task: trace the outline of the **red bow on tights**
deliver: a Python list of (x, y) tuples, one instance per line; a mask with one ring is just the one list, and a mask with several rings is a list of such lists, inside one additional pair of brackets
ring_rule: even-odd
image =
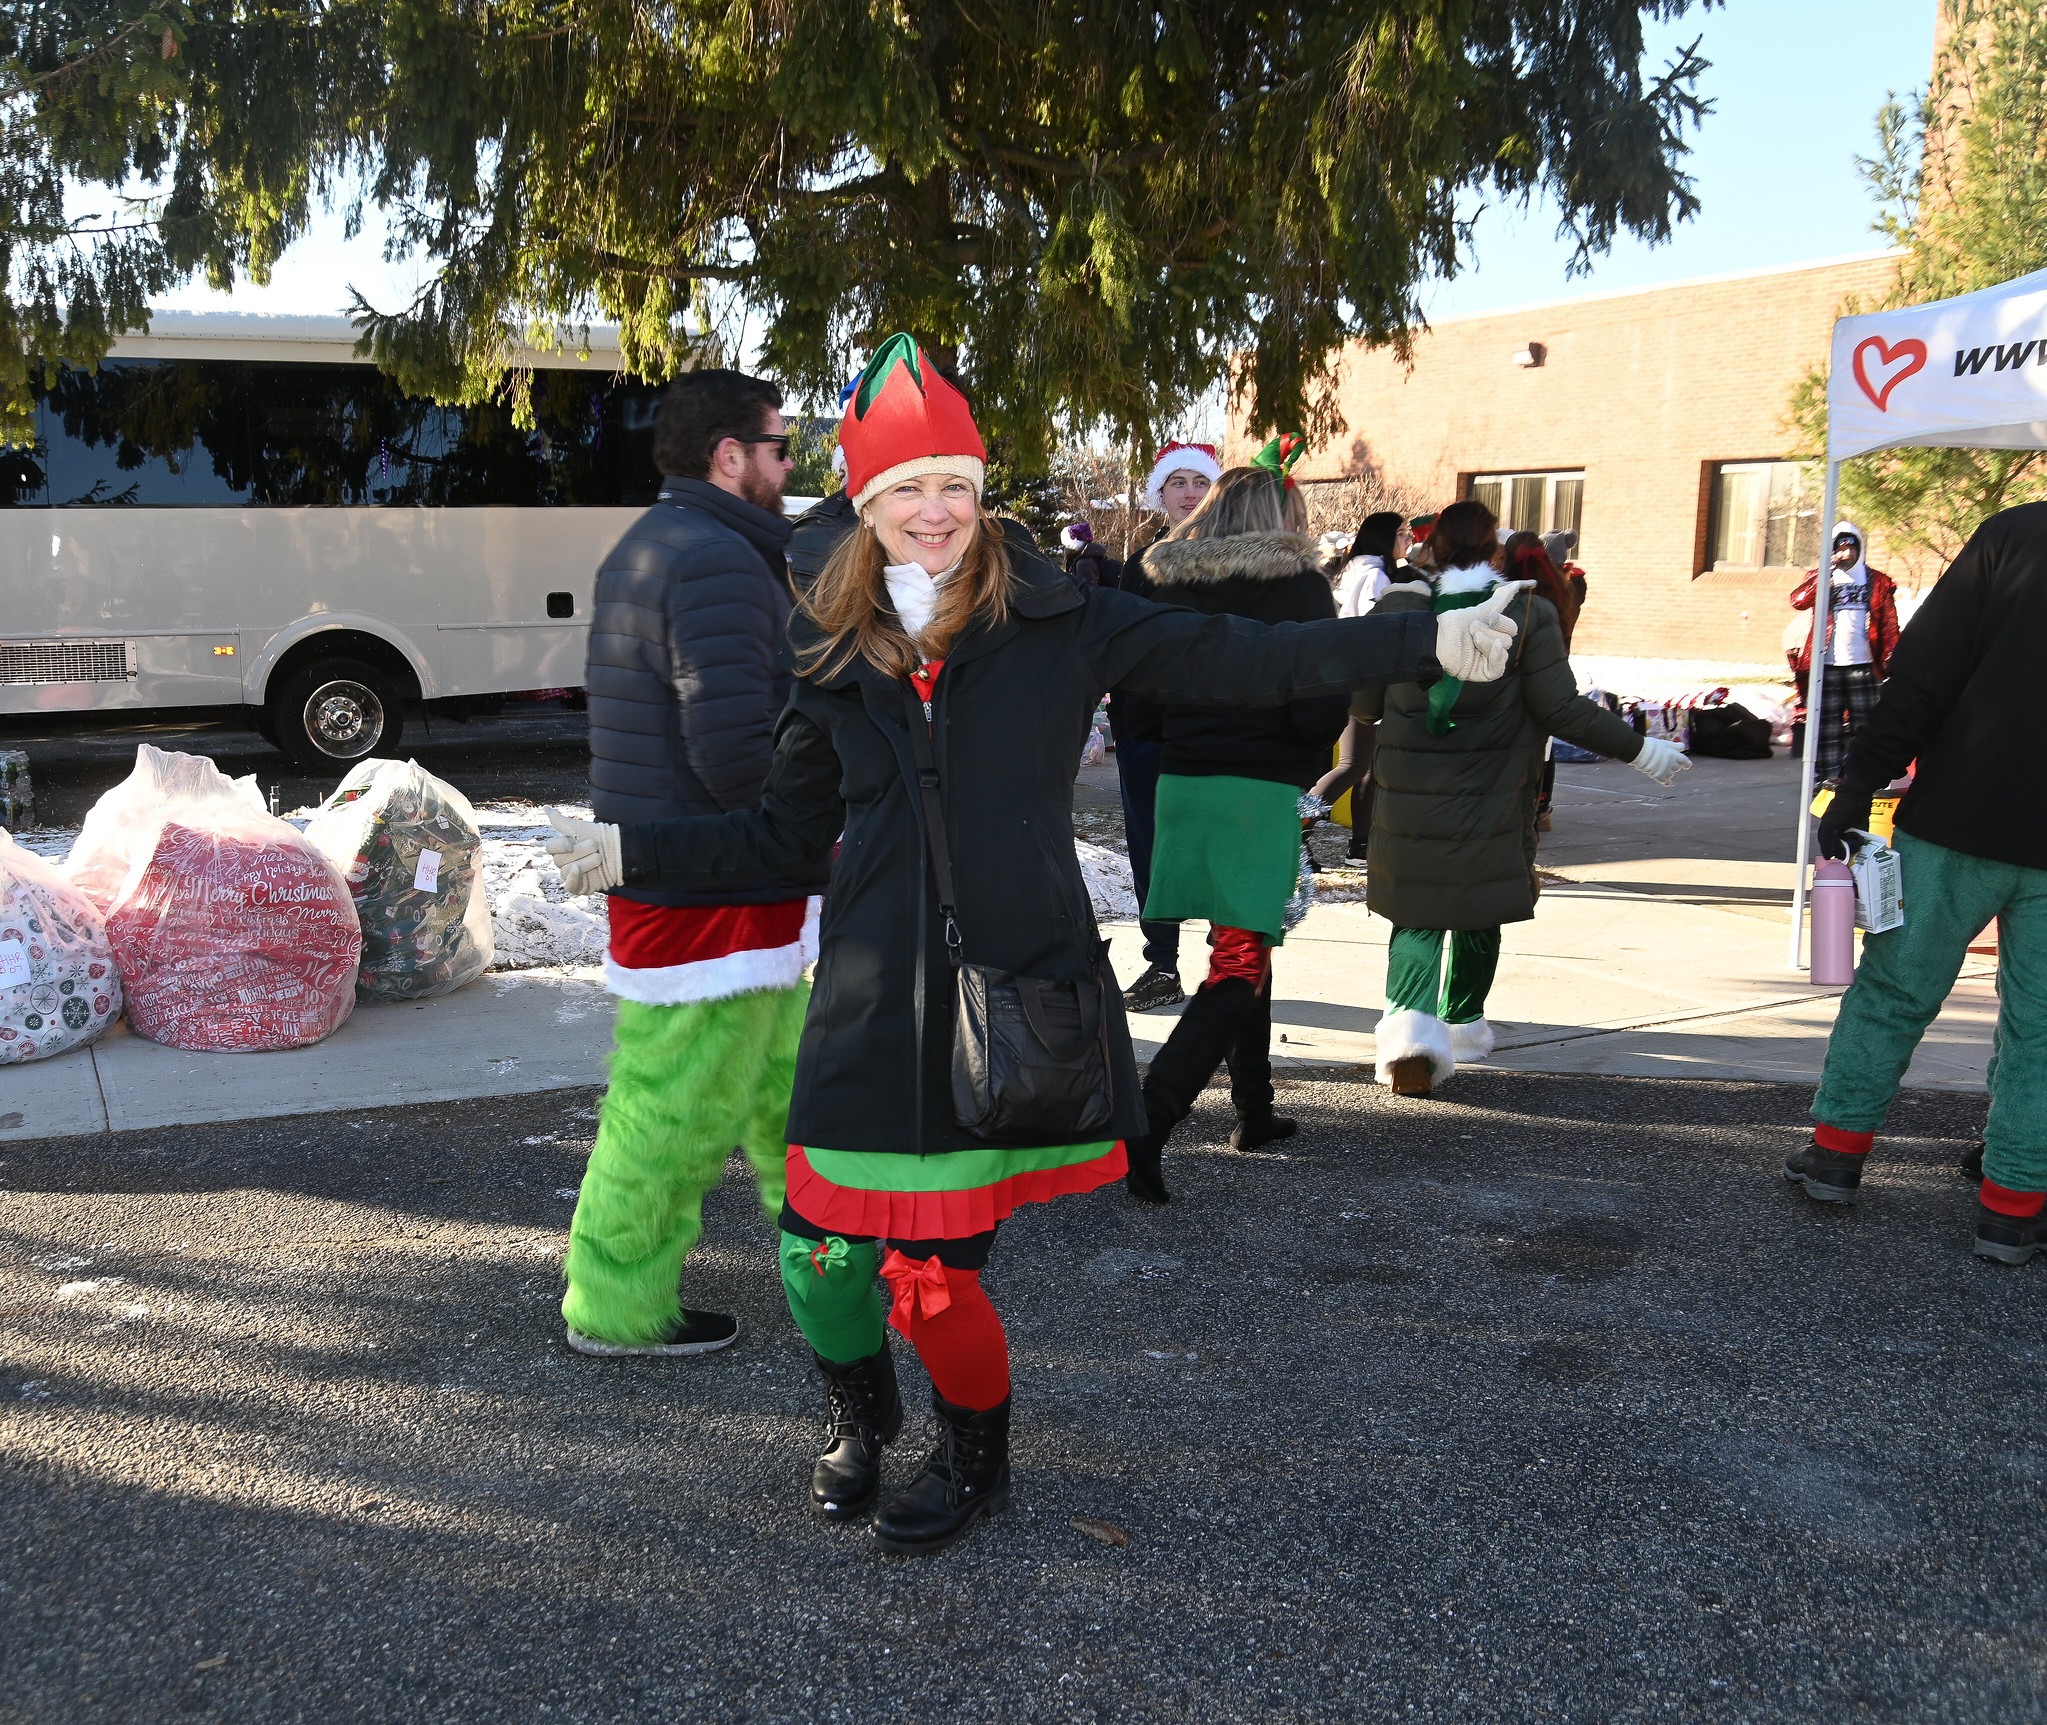
[(935, 1256), (920, 1263), (892, 1248), (879, 1268), (895, 1297), (890, 1322), (901, 1331), (916, 1318), (932, 1319), (950, 1308), (952, 1300), (944, 1266)]

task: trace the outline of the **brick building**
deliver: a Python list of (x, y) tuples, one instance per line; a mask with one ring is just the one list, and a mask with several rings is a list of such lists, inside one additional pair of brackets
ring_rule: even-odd
[[(1304, 484), (1372, 473), (1443, 499), (1480, 495), (1512, 526), (1579, 528), (1590, 595), (1573, 646), (1578, 653), (1780, 666), (1789, 589), (1818, 556), (1821, 467), (1787, 462), (1786, 404), (1799, 377), (1826, 357), (1832, 323), (1850, 294), (1874, 301), (1894, 279), (1898, 254), (1882, 252), (1626, 292), (1605, 293), (1439, 322), (1415, 339), (1411, 368), (1385, 350), (1346, 349), (1336, 379), (1346, 430), (1335, 444), (1305, 457), (1295, 475)], [(1938, 574), (1886, 555), (1879, 543), (1871, 559), (1909, 584)], [(1255, 446), (1235, 423), (1228, 443), (1239, 461)]]

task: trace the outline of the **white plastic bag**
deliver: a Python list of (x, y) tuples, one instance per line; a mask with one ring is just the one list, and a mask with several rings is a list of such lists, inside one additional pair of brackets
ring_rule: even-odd
[(68, 881), (103, 911), (109, 909), (135, 865), (153, 849), (166, 812), (174, 806), (188, 825), (230, 811), (268, 815), (253, 775), (230, 780), (206, 757), (164, 751), (146, 744), (138, 747), (135, 767), (128, 778), (102, 795), (89, 811), (64, 867)]
[(66, 883), (58, 867), (19, 846), (0, 830), (0, 1065), (53, 1056), (94, 1042), (121, 1013), (122, 997), (102, 918), (90, 901)]
[(106, 936), (122, 981), (131, 1027), (151, 1040), (188, 1050), (237, 1051), (291, 1048), (318, 1041), (339, 1026), (353, 1009), (361, 936), (347, 884), (294, 827), (265, 811), (252, 779), (227, 781), (203, 758), (167, 754), (144, 745), (132, 777), (106, 794), (90, 813), (73, 854), (72, 881), (98, 892), (123, 858), (128, 864), (111, 893)]
[(346, 879), (358, 913), (364, 943), (356, 984), (361, 999), (417, 1000), (451, 992), (487, 970), (493, 959), (492, 921), (482, 870), (482, 839), (472, 806), (460, 792), (414, 763), (370, 760), (358, 763), (311, 819), (305, 837)]

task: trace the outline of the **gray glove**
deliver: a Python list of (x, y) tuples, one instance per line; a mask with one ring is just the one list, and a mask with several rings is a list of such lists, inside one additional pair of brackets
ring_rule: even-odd
[(1688, 769), (1691, 763), (1687, 755), (1673, 743), (1658, 738), (1645, 738), (1640, 752), (1631, 764), (1639, 771), (1665, 786), (1670, 785), (1679, 771)]
[(569, 818), (550, 806), (544, 811), (558, 836), (547, 839), (543, 846), (555, 862), (567, 891), (577, 896), (603, 891), (622, 883), (620, 830), (616, 825)]
[(1481, 683), (1496, 680), (1505, 674), (1509, 653), (1519, 625), (1499, 614), (1520, 591), (1533, 585), (1532, 581), (1499, 584), (1480, 605), (1446, 612), (1438, 615), (1435, 657), (1445, 673), (1462, 681)]

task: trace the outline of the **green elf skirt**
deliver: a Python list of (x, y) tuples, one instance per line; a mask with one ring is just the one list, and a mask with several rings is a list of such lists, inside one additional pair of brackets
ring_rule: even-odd
[(1280, 942), (1284, 908), (1299, 885), (1301, 836), (1298, 789), (1291, 784), (1231, 776), (1190, 776), (1167, 774), (1158, 779), (1151, 881), (1142, 914), (1146, 921), (1206, 920), (1214, 925), (1249, 930)]

